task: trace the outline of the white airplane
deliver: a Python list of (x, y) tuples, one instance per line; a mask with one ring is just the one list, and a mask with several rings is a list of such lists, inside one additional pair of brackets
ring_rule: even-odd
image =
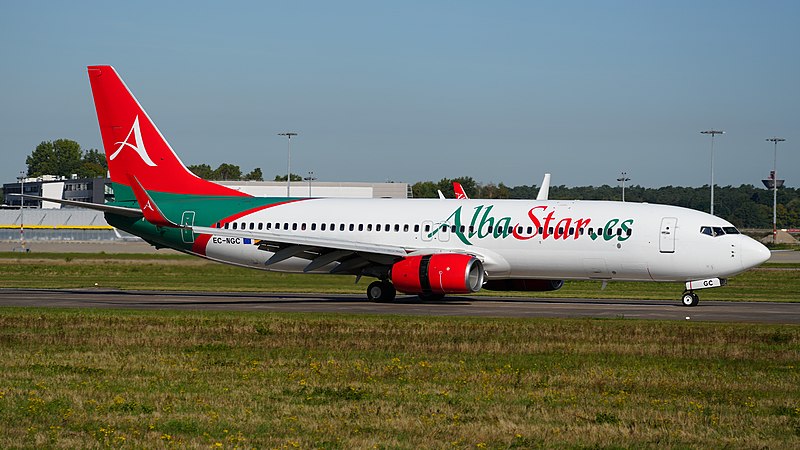
[(398, 291), (428, 299), (487, 290), (545, 291), (559, 289), (565, 280), (599, 280), (685, 282), (682, 304), (692, 307), (698, 303), (697, 289), (723, 286), (727, 278), (759, 265), (771, 257), (767, 248), (741, 233), (729, 222), (702, 212), (673, 206), (602, 201), (406, 199), (273, 198), (254, 197), (197, 177), (185, 167), (112, 66), (89, 66), (88, 73), (116, 200), (103, 206), (51, 198), (47, 200), (104, 211), (108, 224), (141, 237), (155, 246), (171, 248), (219, 262), (265, 270), (308, 273), (344, 274), (377, 278), (367, 289), (367, 297), (374, 301), (391, 301)]

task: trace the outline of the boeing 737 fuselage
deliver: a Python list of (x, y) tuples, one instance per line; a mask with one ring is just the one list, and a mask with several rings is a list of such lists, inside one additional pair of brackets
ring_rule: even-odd
[(272, 271), (342, 274), (377, 278), (366, 290), (370, 300), (391, 301), (396, 291), (428, 298), (476, 292), (482, 289), (540, 291), (559, 289), (565, 280), (608, 280), (682, 282), (687, 284), (681, 303), (691, 307), (698, 303), (697, 289), (724, 285), (727, 278), (765, 262), (771, 254), (763, 245), (744, 235), (726, 221), (703, 212), (666, 205), (596, 201), (529, 200), (272, 198), (255, 197), (196, 177), (183, 164), (111, 66), (89, 66), (89, 75), (116, 200), (105, 205), (87, 205), (104, 211), (108, 223), (157, 245), (226, 263)]

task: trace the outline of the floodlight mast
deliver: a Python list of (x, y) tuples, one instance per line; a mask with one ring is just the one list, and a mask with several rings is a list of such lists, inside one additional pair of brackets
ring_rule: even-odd
[(723, 134), (726, 132), (722, 130), (718, 130), (710, 129), (712, 130), (701, 131), (701, 134), (706, 134), (711, 135), (711, 166), (710, 173), (711, 171), (710, 189), (711, 193), (710, 198), (710, 214), (714, 216), (714, 139), (715, 135), (719, 134)]
[(773, 142), (774, 146), (774, 152), (773, 171), (772, 175), (773, 181), (773, 244), (776, 244), (777, 238), (776, 213), (777, 200), (777, 186), (778, 182), (777, 171), (777, 145), (779, 142), (783, 142), (786, 140), (784, 138), (776, 137), (768, 138), (767, 137), (766, 141)]
[(631, 179), (627, 177), (627, 172), (622, 171), (621, 174), (622, 176), (619, 178), (617, 178), (617, 181), (622, 183), (622, 202), (625, 202), (625, 183), (626, 181), (630, 181)]
[(24, 189), (25, 173), (24, 171), (20, 171), (20, 202), (20, 243), (21, 247), (20, 251), (24, 253), (26, 252), (26, 244), (24, 236)]
[(287, 194), (287, 198), (290, 197), (291, 173), (291, 168), (290, 170), (291, 162), (291, 138), (299, 134), (295, 132), (285, 132), (277, 134), (280, 136), (287, 136)]

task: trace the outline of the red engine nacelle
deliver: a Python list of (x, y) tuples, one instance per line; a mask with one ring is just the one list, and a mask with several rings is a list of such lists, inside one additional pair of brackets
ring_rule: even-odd
[(554, 291), (559, 289), (564, 285), (564, 280), (525, 279), (503, 279), (501, 280), (490, 280), (485, 283), (484, 288), (488, 290), (499, 291)]
[(484, 269), (481, 261), (473, 256), (462, 254), (434, 254), (408, 257), (394, 264), (391, 270), (391, 280), (396, 290), (408, 294), (460, 294), (480, 291), (483, 284), (484, 276)]

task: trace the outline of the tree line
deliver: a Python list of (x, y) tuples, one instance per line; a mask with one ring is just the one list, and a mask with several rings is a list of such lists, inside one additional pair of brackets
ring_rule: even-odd
[[(737, 186), (715, 186), (715, 214), (740, 228), (772, 228), (772, 207), (773, 195), (772, 190), (748, 184)], [(538, 185), (525, 185), (510, 187), (502, 183), (480, 184), (471, 177), (460, 177), (451, 179), (444, 178), (436, 182), (427, 181), (415, 183), (411, 188), (415, 198), (437, 198), (439, 189), (447, 198), (454, 198), (453, 181), (460, 182), (469, 198), (504, 199), (535, 199), (538, 192)], [(694, 187), (669, 186), (652, 188), (635, 185), (625, 187), (625, 199), (629, 202), (641, 202), (674, 205), (708, 212), (710, 208), (710, 186)], [(608, 185), (568, 187), (564, 185), (550, 186), (549, 198), (555, 200), (598, 200), (621, 201), (621, 187)], [(800, 228), (800, 189), (785, 187), (777, 190), (777, 228)]]
[(96, 149), (83, 150), (78, 142), (67, 139), (58, 139), (53, 141), (44, 141), (39, 144), (26, 159), (27, 177), (39, 177), (45, 175), (55, 175), (69, 178), (74, 174), (81, 178), (105, 177), (107, 173), (107, 163), (104, 153)]
[[(67, 139), (58, 139), (40, 143), (26, 159), (28, 176), (57, 175), (68, 177), (75, 173), (82, 178), (106, 177), (107, 165), (104, 153), (95, 149), (83, 150), (77, 142)], [(772, 228), (772, 191), (748, 184), (737, 186), (715, 186), (715, 214), (741, 228)], [(443, 178), (437, 182), (423, 181), (412, 184), (412, 190), (414, 198), (437, 198), (439, 189), (449, 198), (454, 198), (453, 181), (460, 182), (470, 198), (491, 199), (535, 199), (538, 192), (537, 185), (525, 185), (510, 187), (501, 182), (482, 184), (470, 177), (459, 177), (454, 179)], [(708, 185), (700, 187), (686, 187), (672, 186), (649, 188), (635, 185), (626, 188), (626, 201), (665, 204), (685, 207), (702, 211), (710, 211), (710, 194)], [(568, 200), (621, 200), (621, 187), (607, 185), (570, 187), (560, 185), (550, 187), (549, 198)], [(188, 169), (202, 178), (210, 180), (234, 180), (263, 181), (263, 173), (259, 167), (245, 174), (238, 165), (222, 163), (215, 170), (207, 164), (189, 165)], [(777, 202), (777, 224), (779, 228), (800, 228), (800, 189), (785, 187), (778, 189)], [(302, 181), (303, 177), (292, 172), (291, 181)], [(275, 176), (274, 181), (286, 181), (286, 174)]]

